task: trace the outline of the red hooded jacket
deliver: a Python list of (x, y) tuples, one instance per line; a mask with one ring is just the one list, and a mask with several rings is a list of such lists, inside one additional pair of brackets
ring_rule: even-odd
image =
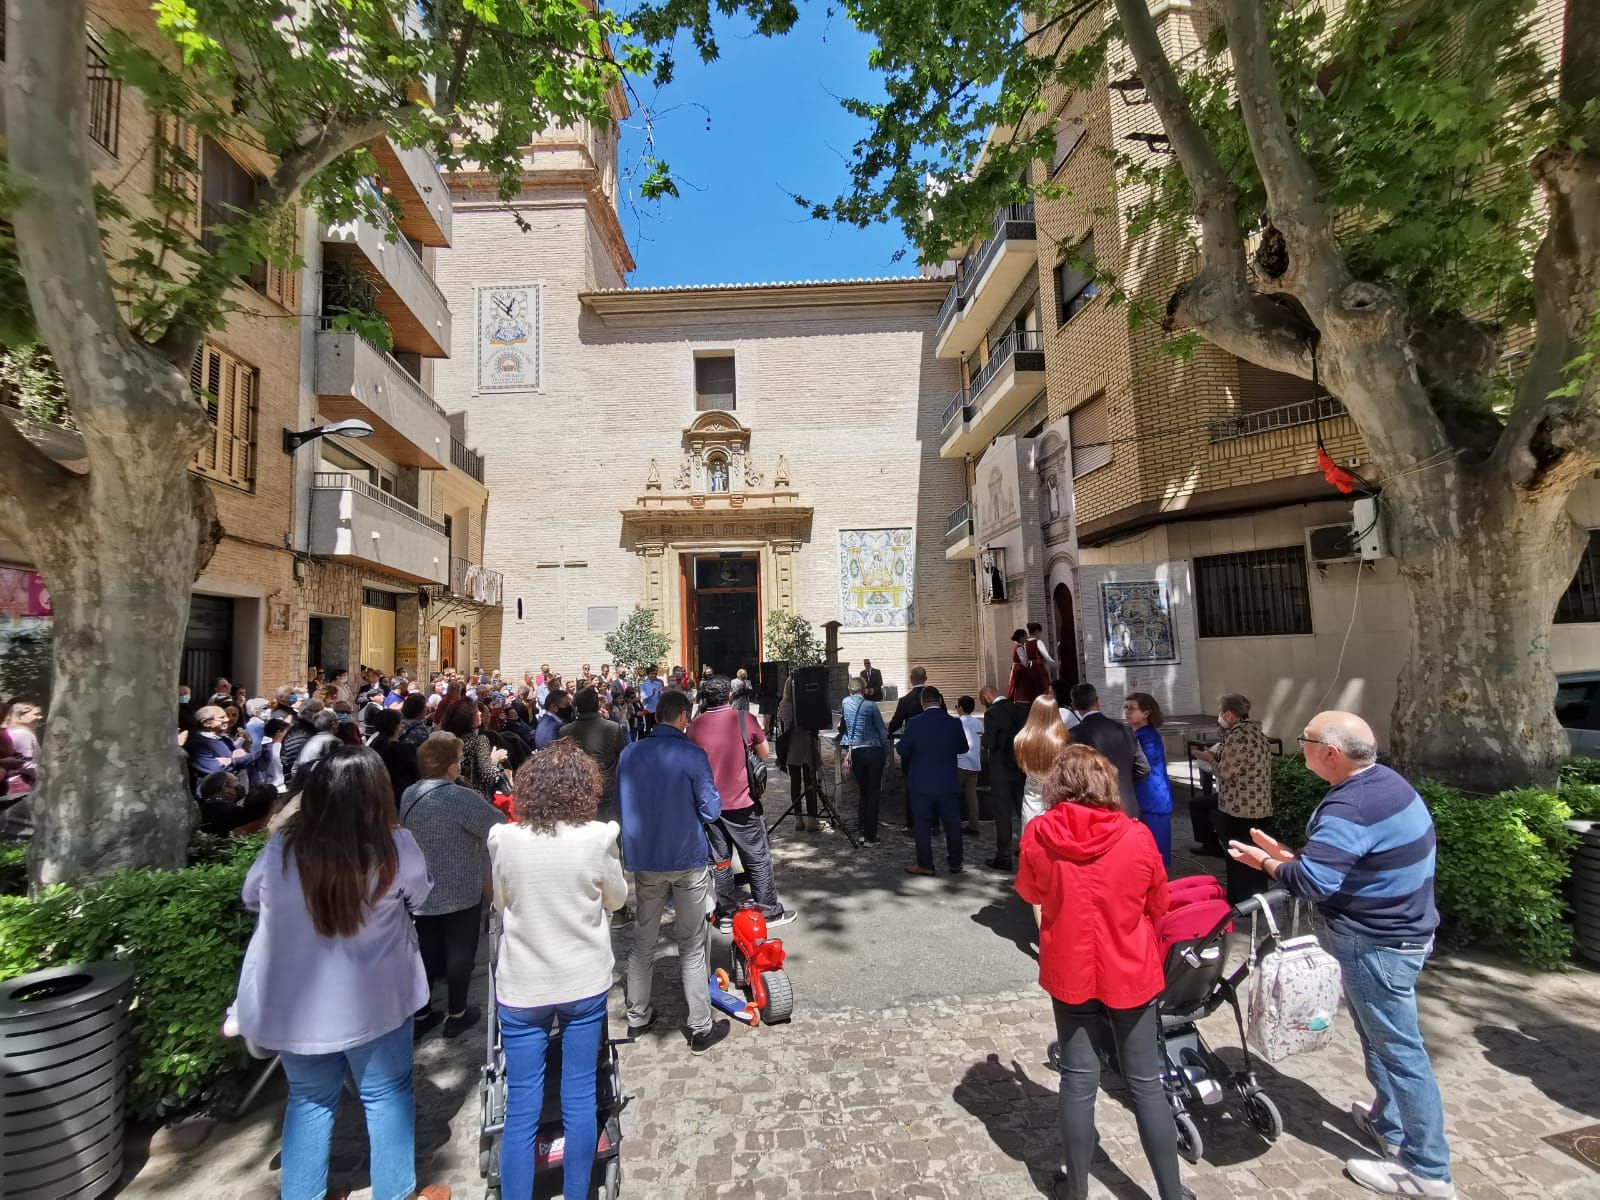
[(1166, 873), (1150, 830), (1121, 812), (1064, 802), (1030, 822), (1022, 838), (1016, 890), (1027, 903), (1041, 905), (1040, 986), (1055, 999), (1074, 1004), (1097, 1000), (1114, 1009), (1141, 1008), (1163, 989), (1162, 964), (1154, 924), (1169, 908)]

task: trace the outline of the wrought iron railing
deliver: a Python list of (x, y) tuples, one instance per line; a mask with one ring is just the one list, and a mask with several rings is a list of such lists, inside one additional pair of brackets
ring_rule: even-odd
[(1301, 401), (1279, 407), (1214, 419), (1208, 422), (1211, 443), (1217, 443), (1237, 439), (1275, 430), (1305, 425), (1346, 415), (1345, 405), (1331, 394), (1314, 399)]
[(958, 389), (956, 394), (945, 408), (941, 423), (942, 437), (948, 437), (952, 430), (952, 425), (961, 423), (968, 408), (968, 392), (964, 389)]
[(412, 505), (382, 490), (368, 481), (347, 472), (316, 472), (313, 478), (313, 489), (320, 491), (353, 491), (440, 535), (445, 535), (446, 531), (443, 524), (430, 518)]
[(1011, 224), (1022, 224), (1035, 227), (1030, 230), (1016, 230), (1017, 236), (1036, 236), (1035, 207), (1031, 201), (1002, 207), (995, 215), (992, 235), (981, 244), (972, 259), (971, 266), (963, 274), (964, 279), (971, 281), (969, 287), (977, 284), (1000, 247), (1012, 236)]
[(1043, 332), (1038, 330), (1013, 330), (1000, 340), (992, 350), (988, 361), (973, 379), (970, 390), (974, 403), (978, 403), (983, 392), (998, 375), (1002, 368), (1019, 353), (1034, 352), (1042, 354), (1044, 349)]
[(484, 482), (484, 461), (481, 454), (465, 445), (459, 440), (452, 437), (451, 444), (451, 463), (480, 483)]
[(120, 105), (123, 84), (111, 72), (105, 47), (91, 31), (87, 36), (87, 67), (88, 133), (91, 139), (103, 148), (113, 157), (117, 156), (120, 137)]
[(946, 539), (969, 535), (973, 532), (973, 512), (971, 502), (967, 501), (951, 512), (947, 522)]
[(453, 595), (489, 606), (497, 606), (501, 604), (503, 588), (503, 577), (501, 572), (491, 570), (460, 557), (451, 557), (451, 591)]

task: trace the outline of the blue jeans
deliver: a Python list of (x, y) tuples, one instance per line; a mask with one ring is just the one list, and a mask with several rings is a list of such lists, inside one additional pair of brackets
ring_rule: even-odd
[(1172, 860), (1171, 841), (1172, 843), (1171, 814), (1170, 810), (1159, 813), (1141, 809), (1139, 819), (1150, 831), (1153, 836), (1165, 867), (1170, 871)]
[(1343, 972), (1344, 990), (1363, 1049), (1366, 1073), (1377, 1094), (1370, 1113), (1378, 1134), (1389, 1144), (1398, 1145), (1400, 1162), (1418, 1176), (1432, 1180), (1450, 1180), (1449, 1151), (1445, 1136), (1441, 1097), (1419, 1027), (1414, 983), (1432, 949), (1432, 941), (1403, 948), (1378, 945), (1360, 937), (1329, 929), (1328, 943)]
[(327, 1192), (331, 1135), (347, 1067), (355, 1080), (365, 1113), (369, 1142), (370, 1170), (373, 1200), (403, 1200), (415, 1191), (414, 1102), (412, 1083), (412, 1021), (408, 1019), (402, 1026), (363, 1045), (342, 1052), (314, 1055), (283, 1053), (280, 1060), (290, 1088), (283, 1126), (281, 1161), (281, 1200), (320, 1200)]
[(596, 1065), (607, 1013), (607, 993), (561, 1004), (522, 1009), (498, 1006), (507, 1072), (507, 1104), (501, 1156), (501, 1193), (503, 1200), (529, 1200), (533, 1192), (535, 1143), (543, 1104), (546, 1055), (552, 1028), (559, 1020), (562, 1033), (562, 1075), (560, 1091), (564, 1138), (563, 1189), (564, 1200), (588, 1200), (597, 1142)]
[(936, 793), (913, 791), (908, 794), (914, 829), (917, 865), (929, 870), (934, 870), (931, 841), (932, 822), (937, 818), (942, 824), (946, 841), (948, 864), (952, 871), (961, 868), (963, 861), (963, 847), (960, 808), (961, 792)]

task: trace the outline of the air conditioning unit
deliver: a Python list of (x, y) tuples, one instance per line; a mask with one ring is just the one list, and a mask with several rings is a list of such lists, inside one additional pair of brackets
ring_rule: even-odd
[(1347, 562), (1375, 561), (1388, 555), (1378, 500), (1374, 497), (1362, 497), (1353, 501), (1350, 522), (1311, 527), (1306, 530), (1306, 554), (1309, 562), (1318, 567)]

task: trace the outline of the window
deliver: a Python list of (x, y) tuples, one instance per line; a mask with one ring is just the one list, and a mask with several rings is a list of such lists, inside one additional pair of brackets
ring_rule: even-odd
[(1258, 366), (1253, 363), (1238, 359), (1240, 414), (1252, 414), (1267, 411), (1314, 399), (1325, 390), (1312, 385), (1311, 381)]
[(362, 605), (390, 611), (397, 611), (397, 594), (370, 588), (363, 588)]
[(1087, 105), (1087, 95), (1082, 92), (1076, 92), (1069, 99), (1055, 121), (1055, 148), (1050, 161), (1049, 172), (1052, 177), (1070, 159), (1085, 135), (1084, 115)]
[(1554, 619), (1555, 623), (1600, 623), (1600, 530), (1590, 530), (1589, 542), (1574, 578), (1558, 603)]
[(254, 491), (254, 454), (255, 422), (259, 385), (259, 372), (207, 341), (197, 351), (191, 368), (190, 385), (204, 407), (214, 436), (197, 454), (193, 466), (203, 475), (249, 491)]
[(1077, 245), (1070, 259), (1059, 262), (1053, 270), (1058, 310), (1057, 325), (1064, 325), (1097, 295), (1098, 290), (1093, 278), (1093, 265), (1095, 261), (1094, 237), (1091, 232)]
[(1075, 480), (1109, 464), (1112, 459), (1108, 411), (1103, 391), (1072, 411), (1069, 417), (1069, 431), (1071, 440), (1073, 476)]
[(239, 210), (249, 211), (255, 207), (259, 181), (233, 159), (221, 145), (208, 137), (201, 141), (200, 165), (201, 171), (201, 210), (202, 242), (211, 250), (216, 244), (215, 231), (237, 219)]
[(174, 214), (175, 224), (197, 237), (200, 232), (199, 212), (201, 175), (201, 140), (194, 127), (169, 115), (161, 115), (158, 123), (156, 147), (156, 176), (159, 188), (171, 193), (190, 207)]
[[(192, 197), (197, 186), (200, 195), (199, 234), (203, 246), (214, 253), (220, 245), (219, 230), (256, 207), (261, 181), (238, 163), (220, 144), (209, 138), (195, 139), (187, 126), (173, 126), (175, 137), (190, 141), (174, 143), (182, 150), (174, 156), (176, 162), (171, 179), (164, 182)], [(286, 308), (298, 309), (298, 273), (262, 260), (240, 274), (240, 278), (252, 288)], [(289, 256), (298, 254), (298, 209), (289, 205), (270, 231), (274, 245), (285, 247)], [(190, 144), (197, 146), (199, 173), (186, 172), (182, 164)]]
[(1199, 634), (1200, 638), (1307, 634), (1312, 632), (1308, 583), (1304, 546), (1298, 546), (1203, 557), (1194, 559)]
[(1591, 730), (1600, 729), (1600, 714), (1597, 710), (1597, 703), (1600, 699), (1600, 680), (1577, 679), (1559, 681), (1555, 704), (1558, 722), (1564, 729)]
[(734, 410), (736, 406), (735, 361), (733, 354), (697, 355), (694, 360), (695, 374), (696, 407), (698, 411), (715, 410)]

